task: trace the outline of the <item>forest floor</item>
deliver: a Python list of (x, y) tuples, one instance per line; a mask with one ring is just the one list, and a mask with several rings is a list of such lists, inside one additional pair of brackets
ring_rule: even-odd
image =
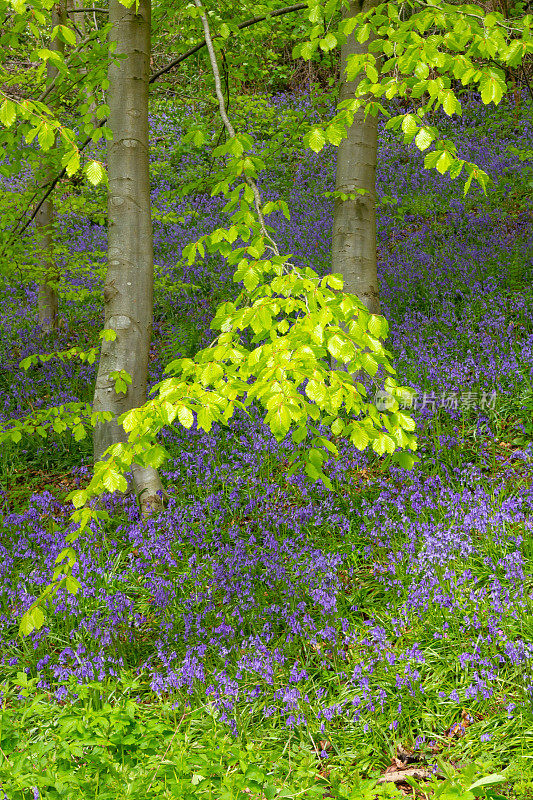
[[(495, 111), (472, 98), (450, 126), (461, 156), (479, 164), (495, 179), (486, 196), (474, 187), (464, 199), (461, 183), (423, 169), (420, 153), (381, 128), (378, 164), (378, 250), (383, 312), (390, 324), (389, 348), (401, 383), (414, 389), (420, 460), (411, 472), (340, 443), (341, 457), (326, 466), (335, 490), (285, 472), (292, 439), (277, 443), (254, 411), (210, 432), (168, 428), (162, 438), (171, 456), (162, 470), (170, 497), (169, 507), (155, 519), (141, 520), (135, 501), (106, 497), (111, 523), (79, 540), (78, 595), (61, 593), (43, 628), (22, 640), (17, 633), (20, 616), (48, 582), (68, 529), (67, 493), (88, 480), (91, 442), (57, 434), (3, 446), (0, 455), (0, 784), (9, 800), (69, 798), (366, 798), (389, 796), (472, 798), (467, 789), (481, 774), (503, 773), (486, 797), (533, 798), (533, 171), (513, 148), (533, 154), (532, 108), (525, 103)], [(52, 405), (91, 401), (95, 365), (53, 360), (23, 371), (19, 361), (35, 352), (94, 344), (101, 325), (102, 270), (106, 244), (103, 190), (97, 189), (62, 213), (66, 283), (62, 301), (64, 325), (55, 342), (42, 344), (35, 322), (35, 284), (14, 282), (3, 288), (0, 416), (3, 422)], [(153, 109), (153, 190), (157, 287), (150, 381), (155, 384), (170, 358), (191, 354), (206, 343), (214, 307), (234, 292), (229, 266), (212, 257), (188, 267), (179, 261), (182, 246), (220, 223), (222, 202), (205, 192), (182, 198), (177, 191), (186, 178), (213, 170), (203, 152), (178, 145), (184, 122), (169, 104)], [(292, 219), (273, 219), (282, 250), (326, 273), (331, 243), (331, 201), (322, 194), (333, 189), (335, 150), (303, 154), (281, 140), (279, 166), (260, 181), (266, 197), (284, 196)], [(318, 114), (311, 97), (272, 100), (276, 115)], [(255, 134), (259, 148), (270, 146), (261, 130), (262, 110), (258, 103)], [(378, 778), (402, 771), (407, 781), (375, 785)], [(409, 769), (418, 775), (420, 789), (408, 787)], [(195, 290), (175, 291), (178, 281), (195, 284)], [(438, 786), (425, 778), (437, 769)]]

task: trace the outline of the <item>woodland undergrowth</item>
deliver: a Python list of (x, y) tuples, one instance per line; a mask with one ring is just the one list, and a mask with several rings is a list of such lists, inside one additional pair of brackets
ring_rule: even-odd
[[(90, 443), (59, 435), (4, 446), (0, 455), (1, 510), (0, 527), (0, 784), (7, 798), (189, 798), (300, 797), (374, 798), (379, 796), (533, 798), (533, 486), (533, 262), (531, 161), (518, 155), (533, 147), (531, 104), (504, 104), (497, 114), (472, 95), (465, 104), (464, 118), (451, 120), (461, 156), (480, 164), (494, 180), (486, 196), (475, 188), (464, 199), (457, 183), (422, 169), (419, 153), (381, 128), (378, 161), (378, 249), (383, 311), (392, 327), (388, 344), (401, 382), (414, 388), (420, 462), (410, 472), (347, 446), (327, 467), (334, 491), (286, 472), (292, 439), (277, 443), (255, 414), (236, 416), (229, 427), (163, 433), (170, 456), (163, 473), (171, 502), (158, 518), (142, 520), (134, 500), (103, 499), (112, 517), (104, 532), (84, 535), (76, 576), (82, 587), (78, 595), (60, 594), (46, 626), (22, 641), (17, 635), (18, 619), (48, 581), (68, 528), (67, 493), (89, 479)], [(214, 307), (234, 292), (230, 268), (214, 257), (187, 267), (178, 258), (185, 243), (220, 224), (221, 201), (202, 191), (180, 198), (179, 189), (189, 176), (205, 175), (206, 188), (215, 167), (202, 151), (178, 143), (186, 122), (170, 102), (152, 106), (152, 160), (157, 292), (150, 378), (156, 384), (170, 358), (192, 354), (206, 343)], [(91, 400), (94, 364), (50, 361), (21, 371), (19, 361), (43, 349), (34, 318), (36, 288), (30, 281), (3, 286), (0, 415), (5, 420), (52, 405)], [(296, 259), (326, 274), (329, 260), (334, 149), (305, 154), (279, 139), (279, 161), (260, 181), (264, 198), (284, 197), (292, 217), (275, 219), (280, 244)], [(101, 324), (100, 299), (106, 238), (103, 189), (85, 189), (76, 209), (65, 190), (61, 229), (66, 278), (62, 299), (63, 326), (53, 348), (94, 345)], [(264, 116), (328, 114), (313, 95), (243, 101), (258, 151), (270, 147)], [(405, 766), (407, 757), (419, 787), (376, 780)], [(469, 790), (480, 776), (498, 773), (501, 778)], [(186, 293), (174, 287), (179, 281), (195, 285)]]

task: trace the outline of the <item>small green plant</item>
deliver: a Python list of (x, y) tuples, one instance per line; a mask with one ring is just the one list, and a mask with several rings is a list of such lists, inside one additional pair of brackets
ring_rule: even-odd
[(471, 763), (458, 772), (445, 763), (442, 759), (438, 759), (439, 771), (431, 781), (425, 784), (410, 777), (406, 777), (406, 782), (421, 796), (428, 800), (432, 797), (436, 800), (475, 800), (475, 798), (486, 798), (486, 800), (507, 800), (493, 787), (508, 781), (506, 775), (495, 773), (483, 776), (481, 770), (475, 763)]

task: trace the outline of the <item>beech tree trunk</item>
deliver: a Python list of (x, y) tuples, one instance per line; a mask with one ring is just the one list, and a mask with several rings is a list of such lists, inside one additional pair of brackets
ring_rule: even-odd
[[(54, 205), (51, 196), (41, 206), (35, 218), (35, 223), (38, 254), (38, 259), (43, 272), (39, 282), (38, 295), (38, 316), (39, 324), (43, 332), (49, 333), (56, 329), (58, 322), (58, 295), (56, 285), (59, 276), (53, 249), (53, 239)], [(60, 0), (51, 9), (52, 27), (66, 24), (66, 5), (65, 0)], [(58, 71), (49, 59), (47, 65), (47, 81), (48, 85), (54, 80)], [(44, 166), (42, 177), (45, 186), (54, 178), (55, 171), (48, 166)], [(63, 53), (64, 46), (61, 40), (56, 36), (49, 44), (50, 50)], [(42, 163), (46, 165), (46, 155)]]
[[(366, 193), (347, 200), (335, 199), (332, 233), (332, 255), (331, 272), (343, 274), (345, 290), (356, 295), (372, 313), (380, 314), (379, 289), (377, 274), (375, 202), (375, 180), (377, 149), (377, 117), (367, 116), (365, 121), (363, 110), (359, 110), (356, 114), (352, 125), (338, 147), (335, 190), (354, 195), (358, 188), (366, 189)], [(349, 55), (368, 52), (368, 42), (362, 45), (357, 42), (354, 34), (350, 34), (341, 48), (340, 81), (339, 101), (353, 98), (355, 90), (364, 73), (360, 73), (354, 81), (348, 81), (345, 73)], [(377, 4), (375, 0), (354, 0), (344, 12), (344, 18), (353, 17)]]
[[(116, 332), (115, 341), (103, 341), (94, 396), (94, 410), (112, 412), (114, 420), (99, 425), (94, 432), (94, 460), (100, 460), (109, 445), (126, 440), (126, 433), (115, 419), (121, 414), (146, 402), (149, 352), (153, 318), (153, 249), (149, 173), (148, 88), (150, 57), (150, 0), (139, 0), (137, 12), (134, 4), (128, 10), (116, 0), (109, 0), (110, 41), (116, 42), (116, 53), (126, 57), (109, 67), (109, 126), (114, 137), (108, 146), (108, 265), (104, 291), (105, 315), (105, 328)], [(133, 480), (144, 513), (161, 507), (161, 498), (156, 493), (163, 490), (157, 471), (133, 465)], [(125, 393), (116, 394), (111, 373), (125, 370), (133, 378)]]

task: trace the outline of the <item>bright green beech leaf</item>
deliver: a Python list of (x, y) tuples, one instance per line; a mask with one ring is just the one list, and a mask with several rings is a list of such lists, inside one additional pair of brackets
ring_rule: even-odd
[(434, 139), (433, 135), (427, 128), (423, 127), (418, 132), (415, 138), (415, 143), (419, 150), (423, 151), (427, 149), (430, 145)]
[(317, 153), (321, 151), (324, 146), (326, 139), (323, 131), (319, 128), (315, 128), (309, 133), (308, 133), (304, 139), (304, 143), (312, 150)]
[(124, 476), (115, 470), (110, 468), (107, 468), (104, 473), (103, 478), (103, 485), (108, 491), (113, 493), (114, 491), (126, 492), (127, 488), (127, 482)]
[(484, 104), (492, 102), (495, 104), (499, 104), (506, 89), (505, 79), (501, 71), (493, 69), (491, 69), (483, 73), (480, 83), (481, 98)]
[(102, 165), (96, 161), (92, 161), (87, 165), (85, 169), (85, 173), (89, 182), (93, 185), (98, 185), (103, 179), (104, 175), (104, 171)]
[(328, 52), (334, 49), (337, 45), (337, 40), (336, 36), (332, 33), (328, 31), (328, 34), (323, 38), (319, 40), (319, 46), (324, 52)]
[(369, 442), (369, 438), (367, 434), (362, 425), (358, 423), (354, 423), (353, 427), (351, 431), (350, 438), (351, 443), (360, 450), (364, 450), (367, 446)]
[(6, 127), (10, 127), (15, 121), (16, 117), (16, 107), (15, 103), (7, 99), (5, 99), (0, 107), (0, 120)]
[(194, 419), (193, 414), (189, 408), (183, 405), (178, 406), (177, 416), (180, 423), (184, 427), (188, 429), (192, 426)]

